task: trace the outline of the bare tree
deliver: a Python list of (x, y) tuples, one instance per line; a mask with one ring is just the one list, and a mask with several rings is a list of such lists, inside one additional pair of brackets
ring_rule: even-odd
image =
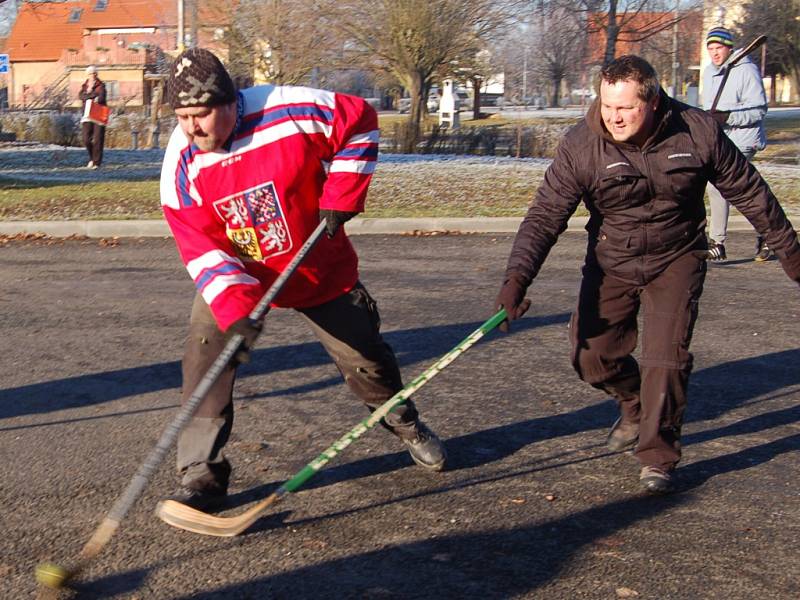
[(421, 118), (425, 111), (425, 102), (432, 83), (449, 69), (465, 63), (483, 48), (486, 39), (508, 22), (510, 1), (500, 0), (329, 0), (329, 10), (325, 11), (326, 18), (338, 24), (354, 41), (366, 64), (390, 72), (409, 92), (411, 99), (408, 134), (403, 143), (403, 151), (412, 152), (419, 138)]
[(446, 66), (440, 78), (444, 79), (455, 74), (457, 78), (470, 84), (473, 91), (472, 105), (473, 119), (481, 119), (481, 89), (485, 81), (498, 71), (497, 62), (494, 58), (494, 53), (486, 47), (467, 54), (458, 61)]
[(570, 78), (577, 73), (581, 65), (581, 60), (585, 52), (586, 30), (581, 15), (562, 3), (556, 2), (551, 3), (539, 2), (529, 25), (530, 29), (528, 37), (531, 42), (531, 63), (534, 76), (544, 83), (549, 90), (550, 107), (558, 107), (562, 81)]
[(226, 41), (230, 51), (230, 68), (233, 73), (243, 79), (253, 79), (281, 84), (296, 84), (311, 78), (316, 69), (323, 65), (341, 64), (342, 39), (319, 11), (319, 2), (312, 0), (241, 0), (235, 10), (231, 3), (219, 3), (218, 10), (230, 12), (230, 27), (226, 35)]
[(602, 62), (604, 66), (614, 59), (618, 42), (639, 43), (661, 32), (671, 30), (674, 24), (686, 18), (688, 9), (703, 5), (701, 0), (684, 1), (680, 3), (680, 11), (675, 11), (677, 0), (564, 0), (586, 14), (587, 26), (587, 33), (603, 32), (605, 36), (605, 48)]

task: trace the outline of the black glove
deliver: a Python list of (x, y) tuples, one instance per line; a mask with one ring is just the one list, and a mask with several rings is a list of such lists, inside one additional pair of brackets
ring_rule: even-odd
[(326, 232), (329, 238), (332, 238), (342, 224), (348, 221), (358, 214), (357, 212), (340, 211), (329, 209), (320, 209), (320, 221), (325, 220), (326, 222)]
[(710, 111), (710, 114), (715, 121), (721, 125), (726, 125), (727, 121), (731, 111), (720, 111), (715, 109)]
[(510, 329), (510, 320), (516, 320), (525, 314), (530, 307), (531, 301), (525, 297), (527, 287), (524, 283), (522, 276), (516, 273), (512, 273), (507, 277), (502, 286), (495, 302), (495, 311), (505, 307), (508, 318), (499, 324), (499, 329), (506, 334)]
[(260, 334), (263, 327), (263, 322), (254, 320), (248, 317), (244, 317), (231, 324), (224, 333), (226, 344), (235, 334), (242, 335), (244, 339), (231, 360), (234, 365), (242, 364), (246, 364), (250, 362), (250, 350)]

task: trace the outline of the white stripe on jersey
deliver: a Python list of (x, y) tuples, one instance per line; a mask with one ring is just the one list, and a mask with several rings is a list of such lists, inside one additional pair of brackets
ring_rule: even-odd
[(186, 266), (188, 272), (193, 280), (197, 278), (203, 270), (217, 266), (223, 263), (232, 263), (244, 270), (244, 266), (240, 259), (218, 249), (214, 249), (188, 262)]
[(375, 171), (376, 161), (344, 160), (334, 160), (330, 166), (329, 173), (343, 172), (350, 173), (370, 174)]
[(321, 133), (327, 137), (331, 135), (332, 126), (316, 120), (298, 120), (283, 122), (277, 125), (269, 126), (256, 132), (252, 135), (234, 141), (229, 153), (210, 152), (197, 155), (189, 167), (193, 181), (202, 169), (215, 165), (236, 155), (251, 151), (259, 147), (302, 133), (308, 134)]
[(358, 144), (375, 143), (379, 143), (379, 130), (376, 129), (369, 132), (357, 134), (353, 136), (347, 141), (345, 145)]
[[(181, 154), (188, 146), (188, 141), (180, 126), (176, 126), (171, 135), (164, 156), (160, 180), (160, 190), (161, 204), (176, 210), (181, 209), (181, 201), (177, 191), (176, 177), (177, 179)], [(192, 183), (197, 173), (191, 166), (188, 174), (189, 194), (197, 205), (202, 205), (202, 199)]]
[(216, 297), (227, 289), (228, 287), (239, 284), (259, 285), (258, 280), (251, 276), (243, 273), (238, 274), (222, 275), (215, 277), (201, 292), (206, 303), (210, 305)]

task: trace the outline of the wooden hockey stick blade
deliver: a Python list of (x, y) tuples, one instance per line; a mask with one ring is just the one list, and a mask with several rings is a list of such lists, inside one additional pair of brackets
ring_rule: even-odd
[(732, 66), (736, 64), (743, 58), (751, 53), (762, 45), (767, 41), (767, 35), (760, 35), (738, 53), (730, 60), (729, 65)]
[(192, 508), (174, 500), (165, 500), (158, 503), (156, 510), (156, 515), (165, 522), (174, 527), (201, 534), (224, 537), (232, 537), (238, 535), (252, 525), (268, 507), (277, 501), (284, 494), (279, 494), (278, 490), (239, 515), (231, 517), (217, 517)]
[(294, 492), (323, 467), (357, 439), (377, 424), (397, 405), (405, 400), (489, 332), (507, 318), (506, 309), (501, 309), (452, 349), (401, 390), (395, 394), (366, 418), (345, 434), (283, 484), (271, 495), (253, 506), (240, 515), (229, 517), (210, 515), (194, 509), (174, 500), (166, 500), (159, 503), (156, 510), (156, 515), (165, 522), (175, 527), (201, 534), (220, 536), (234, 536), (244, 531), (262, 515), (268, 507), (286, 494)]

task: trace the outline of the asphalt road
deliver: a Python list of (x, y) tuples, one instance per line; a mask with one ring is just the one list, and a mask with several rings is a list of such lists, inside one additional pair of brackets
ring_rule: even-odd
[[(382, 430), (371, 431), (246, 534), (232, 539), (204, 537), (172, 529), (151, 515), (158, 498), (175, 491), (174, 454), (164, 464), (111, 542), (64, 597), (145, 599), (342, 598), (750, 599), (800, 597), (800, 494), (796, 483), (800, 465), (800, 347), (797, 342), (800, 294), (775, 262), (750, 262), (752, 235), (737, 231), (728, 249), (733, 263), (710, 268), (693, 346), (695, 361), (677, 494), (654, 498), (639, 492), (636, 461), (628, 454), (609, 454), (602, 443), (616, 412), (612, 402), (577, 378), (569, 365), (566, 323), (575, 299), (585, 235), (565, 233), (532, 289), (533, 308), (508, 337), (493, 332), (414, 396), (425, 420), (447, 440), (449, 470), (433, 475), (415, 466), (396, 440)], [(35, 564), (46, 559), (62, 562), (75, 556), (121, 493), (175, 411), (180, 381), (178, 362), (193, 289), (170, 240), (152, 239), (16, 242), (0, 246), (0, 353), (3, 357), (0, 396), (0, 597), (33, 598)], [(237, 420), (228, 453), (235, 466), (234, 502), (243, 504), (267, 494), (365, 416), (318, 344), (291, 310), (270, 313), (261, 343), (236, 390)], [(362, 278), (381, 306), (385, 337), (395, 349), (409, 381), (488, 318), (512, 236), (419, 236), (360, 236), (354, 240), (362, 259)]]

